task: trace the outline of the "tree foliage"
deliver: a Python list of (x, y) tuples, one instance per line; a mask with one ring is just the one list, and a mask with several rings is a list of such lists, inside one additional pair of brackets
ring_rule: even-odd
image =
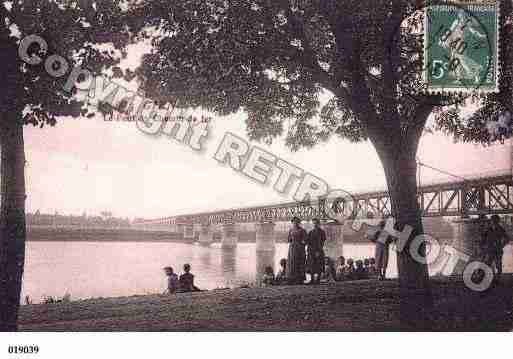
[[(427, 95), (420, 77), (422, 66), (422, 12), (422, 2), (381, 0), (347, 1), (324, 0), (270, 1), (265, 0), (247, 1), (196, 0), (176, 1), (151, 0), (137, 2), (127, 23), (138, 36), (134, 39), (151, 38), (155, 50), (146, 56), (137, 72), (147, 96), (165, 101), (176, 101), (183, 106), (201, 106), (222, 115), (243, 109), (247, 114), (247, 127), (250, 138), (269, 141), (284, 134), (290, 148), (310, 147), (335, 135), (354, 141), (366, 140), (373, 129), (405, 134), (419, 126), (419, 112), (435, 113), (430, 127), (445, 132), (463, 141), (486, 142), (494, 140), (486, 129), (485, 123), (505, 110), (505, 101), (511, 102), (511, 62), (502, 65), (503, 80), (500, 95), (446, 97)], [(511, 43), (511, 12), (505, 11), (502, 21), (502, 54), (504, 58), (513, 51)], [(462, 108), (471, 103), (480, 108), (471, 116), (462, 114)]]
[[(68, 60), (70, 67), (81, 65), (97, 73), (101, 73), (102, 69), (117, 64), (125, 54), (116, 54), (112, 48), (97, 46), (101, 43), (110, 44), (119, 48), (128, 38), (128, 34), (119, 22), (122, 12), (121, 1), (102, 1), (36, 0), (26, 1), (0, 1), (0, 15), (3, 21), (0, 25), (1, 62), (8, 70), (0, 72), (0, 112), (15, 111), (23, 111), (24, 122), (41, 126), (55, 124), (58, 116), (78, 117), (86, 114), (87, 110), (72, 92), (63, 91), (63, 85), (67, 77), (53, 78), (47, 74), (43, 63), (36, 66), (24, 64), (18, 54), (19, 40), (29, 35), (38, 35), (48, 43), (48, 52), (39, 54), (43, 60), (52, 54), (60, 55)], [(29, 49), (31, 54), (39, 50), (36, 45)]]

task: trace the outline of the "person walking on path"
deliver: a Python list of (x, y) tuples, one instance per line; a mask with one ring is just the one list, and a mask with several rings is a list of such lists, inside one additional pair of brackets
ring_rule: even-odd
[(494, 265), (497, 275), (501, 276), (502, 272), (502, 260), (504, 248), (511, 239), (505, 230), (500, 223), (500, 217), (497, 215), (493, 215), (491, 218), (491, 223), (487, 230), (485, 235), (487, 244), (486, 247), (488, 254), (489, 261), (488, 265)]
[(305, 247), (307, 236), (307, 232), (301, 226), (301, 220), (297, 217), (293, 217), (292, 220), (293, 227), (289, 230), (288, 237), (289, 249), (288, 249), (287, 272), (287, 278), (290, 284), (303, 284), (305, 280), (305, 260), (306, 258)]
[(379, 224), (379, 228), (377, 232), (371, 237), (371, 241), (375, 244), (375, 253), (376, 269), (378, 276), (378, 280), (384, 280), (386, 276), (386, 272), (388, 264), (389, 250), (389, 246), (392, 240), (391, 236), (388, 235), (384, 230), (385, 225), (385, 221), (381, 221)]
[(324, 252), (323, 247), (326, 240), (326, 234), (324, 230), (320, 227), (320, 220), (316, 218), (312, 220), (314, 227), (308, 234), (306, 243), (307, 245), (307, 265), (308, 271), (311, 276), (311, 280), (309, 284), (315, 284), (320, 282), (321, 273), (323, 272), (323, 266)]

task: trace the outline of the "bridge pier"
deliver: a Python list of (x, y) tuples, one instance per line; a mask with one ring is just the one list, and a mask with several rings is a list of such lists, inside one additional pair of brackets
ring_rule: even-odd
[(225, 279), (228, 285), (236, 283), (237, 275), (237, 247), (231, 247), (229, 248), (221, 248), (221, 263), (220, 267), (221, 273), (220, 273)]
[(255, 223), (256, 233), (256, 252), (263, 251), (275, 251), (275, 235), (274, 231), (275, 223), (271, 222), (262, 222), (258, 223)]
[(326, 233), (326, 241), (324, 247), (325, 255), (329, 257), (333, 260), (337, 260), (337, 258), (343, 255), (343, 246), (344, 240), (343, 231), (344, 225), (336, 222), (327, 222), (322, 226)]
[(191, 243), (194, 239), (194, 227), (192, 223), (186, 223), (188, 224), (183, 224), (183, 231), (184, 235), (183, 236), (184, 240), (191, 241)]
[(193, 234), (194, 240), (198, 239), (198, 241), (200, 236), (202, 225), (198, 223), (195, 223), (193, 226)]
[(275, 253), (275, 235), (274, 231), (275, 223), (271, 222), (262, 222), (258, 223), (255, 223), (256, 233), (256, 279), (259, 284), (262, 279), (264, 273), (265, 267), (270, 266), (274, 269)]
[(212, 226), (209, 224), (201, 224), (201, 228), (199, 236), (199, 243), (202, 244), (208, 245), (212, 243), (214, 239), (213, 237), (214, 233)]
[(222, 238), (221, 247), (224, 248), (233, 248), (237, 246), (238, 236), (236, 223), (224, 223), (222, 226)]
[(176, 233), (181, 234), (182, 234), (183, 238), (185, 238), (185, 228), (184, 230), (185, 225), (181, 223), (177, 223), (175, 227), (176, 229), (175, 228)]

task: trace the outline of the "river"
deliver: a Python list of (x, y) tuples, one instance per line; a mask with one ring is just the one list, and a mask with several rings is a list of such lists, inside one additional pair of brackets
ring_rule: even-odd
[[(78, 241), (46, 242), (28, 241), (26, 251), (26, 261), (22, 294), (23, 299), (27, 294), (34, 303), (39, 303), (44, 296), (61, 297), (68, 293), (73, 300), (85, 298), (123, 296), (164, 292), (166, 281), (162, 268), (169, 265), (175, 268), (175, 272), (181, 273), (183, 264), (190, 262), (197, 286), (203, 289), (211, 289), (223, 287), (231, 287), (254, 283), (256, 279), (257, 266), (261, 267), (264, 262), (273, 260), (277, 269), (280, 259), (287, 256), (287, 243), (277, 243), (274, 258), (269, 259), (264, 255), (256, 255), (254, 243), (239, 243), (236, 249), (231, 250), (221, 249), (219, 242), (207, 247), (201, 245), (170, 242), (163, 243), (147, 242), (82, 242)], [(345, 244), (344, 249), (345, 258), (360, 259), (373, 256), (373, 246), (368, 244)], [(513, 273), (513, 246), (508, 246), (505, 255), (505, 271)], [(397, 276), (395, 252), (390, 251), (389, 277)]]

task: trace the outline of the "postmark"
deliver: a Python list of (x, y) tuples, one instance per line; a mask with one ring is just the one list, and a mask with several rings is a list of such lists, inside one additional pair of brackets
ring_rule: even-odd
[(422, 77), (429, 93), (434, 94), (469, 93), (487, 93), (499, 91), (499, 21), (500, 15), (499, 2), (494, 0), (461, 0), (448, 3), (432, 2), (425, 7), (424, 26), (425, 33)]

